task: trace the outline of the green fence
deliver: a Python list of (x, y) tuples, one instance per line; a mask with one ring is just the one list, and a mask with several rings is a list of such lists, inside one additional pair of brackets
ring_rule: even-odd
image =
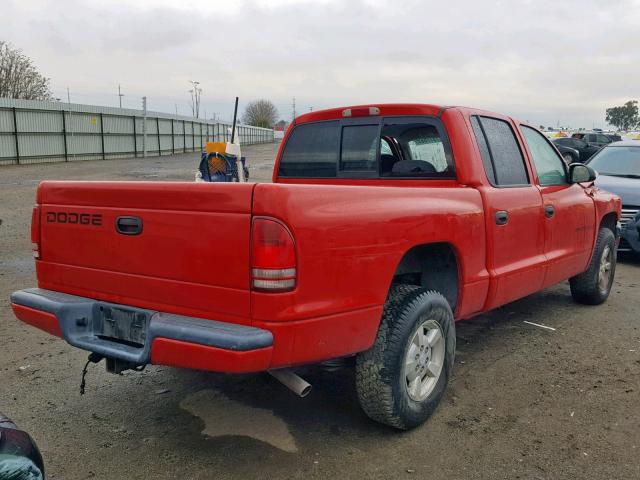
[[(200, 151), (208, 141), (226, 141), (230, 139), (231, 124), (227, 122), (217, 122), (147, 111), (146, 124), (142, 111), (56, 102), (42, 102), (7, 99), (0, 99), (0, 165), (6, 165), (137, 157), (154, 156)], [(243, 125), (239, 125), (236, 130), (242, 145), (274, 142), (274, 130)]]

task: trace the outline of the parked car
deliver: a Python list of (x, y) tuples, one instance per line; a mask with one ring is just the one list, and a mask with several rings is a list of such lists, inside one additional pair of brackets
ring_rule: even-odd
[(621, 197), (622, 201), (622, 210), (619, 225), (621, 236), (619, 250), (640, 253), (640, 142), (634, 141), (619, 141), (611, 144), (599, 151), (587, 164), (599, 173), (596, 184), (599, 188), (612, 192)]
[(613, 194), (591, 188), (596, 172), (581, 163), (568, 166), (540, 131), (507, 116), (468, 108), (431, 105), (393, 104), (339, 108), (308, 113), (296, 119), (287, 131), (274, 167), (273, 183), (91, 182), (46, 181), (39, 184), (32, 222), (32, 239), (39, 288), (16, 291), (10, 298), (16, 317), (91, 353), (90, 362), (105, 357), (108, 371), (116, 373), (151, 363), (228, 373), (268, 371), (302, 396), (310, 386), (288, 367), (355, 356), (355, 384), (361, 406), (372, 419), (399, 429), (410, 429), (426, 421), (440, 401), (453, 370), (456, 341), (455, 320), (467, 319), (568, 279), (576, 302), (598, 305), (608, 299), (615, 272), (616, 224), (620, 217), (620, 199)]
[(569, 147), (562, 144), (558, 142), (553, 142), (554, 145), (559, 152), (568, 166), (570, 163), (580, 162), (580, 152), (574, 148)]
[(0, 414), (0, 479), (23, 480), (44, 480), (45, 469), (42, 457), (36, 444), (28, 433), (18, 428), (15, 423), (1, 413)]
[(607, 145), (613, 141), (606, 135), (602, 133), (596, 132), (576, 132), (571, 135), (571, 138), (582, 140), (593, 146), (600, 147)]
[(619, 134), (611, 133), (606, 133), (605, 136), (607, 136), (611, 141), (612, 142), (621, 141), (622, 139), (622, 138)]
[(583, 140), (576, 138), (556, 138), (551, 141), (557, 146), (558, 145), (571, 148), (579, 152), (579, 158), (577, 161), (584, 163), (600, 149), (600, 147), (589, 144)]

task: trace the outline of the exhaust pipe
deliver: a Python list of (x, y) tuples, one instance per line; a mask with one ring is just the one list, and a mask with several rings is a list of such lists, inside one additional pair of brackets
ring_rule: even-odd
[(289, 369), (278, 369), (276, 370), (268, 370), (268, 373), (300, 397), (306, 397), (310, 392), (313, 386)]

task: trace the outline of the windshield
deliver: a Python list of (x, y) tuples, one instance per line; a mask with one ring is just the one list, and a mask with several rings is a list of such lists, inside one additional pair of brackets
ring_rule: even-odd
[(638, 147), (632, 146), (608, 147), (601, 150), (589, 161), (588, 165), (602, 175), (620, 176), (629, 177), (636, 177), (640, 178), (640, 144)]

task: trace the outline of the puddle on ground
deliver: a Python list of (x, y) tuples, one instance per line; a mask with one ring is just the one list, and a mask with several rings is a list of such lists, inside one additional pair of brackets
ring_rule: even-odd
[(297, 446), (293, 437), (284, 421), (276, 416), (269, 410), (254, 407), (232, 400), (220, 393), (210, 390), (202, 390), (187, 397), (180, 402), (180, 407), (195, 416), (203, 420), (205, 424), (202, 434), (212, 437), (217, 437), (230, 435), (250, 437), (267, 443), (281, 450), (292, 453), (297, 452)]

